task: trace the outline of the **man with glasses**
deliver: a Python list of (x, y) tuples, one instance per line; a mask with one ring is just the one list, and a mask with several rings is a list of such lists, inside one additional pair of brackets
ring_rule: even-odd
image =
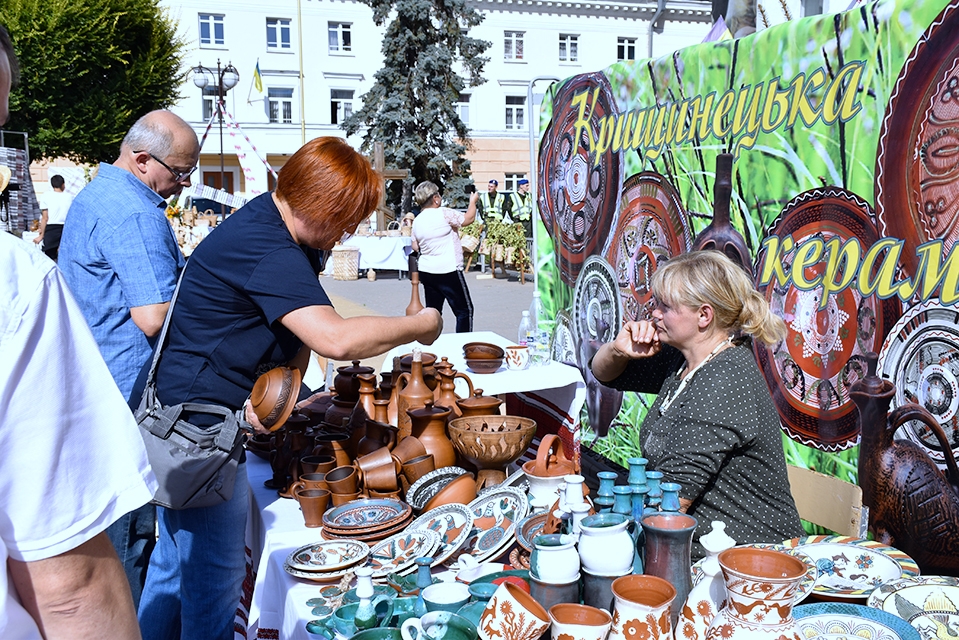
[[(119, 158), (112, 164), (100, 163), (96, 177), (78, 194), (70, 208), (63, 229), (58, 264), (87, 321), (120, 391), (128, 401), (140, 370), (152, 354), (153, 343), (160, 330), (184, 260), (166, 214), (167, 199), (189, 186), (200, 152), (196, 134), (188, 124), (173, 113), (161, 110), (148, 113), (137, 121), (122, 140)], [(125, 568), (136, 604), (139, 599), (155, 537), (155, 510), (148, 504), (119, 520), (107, 530)]]

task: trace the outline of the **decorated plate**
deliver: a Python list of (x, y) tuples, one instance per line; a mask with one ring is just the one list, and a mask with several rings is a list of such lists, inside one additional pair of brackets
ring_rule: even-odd
[(461, 504), (447, 504), (428, 511), (418, 518), (409, 526), (409, 530), (421, 529), (436, 532), (441, 539), (434, 555), (433, 567), (443, 563), (455, 553), (466, 541), (470, 534), (473, 524), (473, 515), (469, 508)]
[(468, 472), (464, 469), (454, 466), (448, 466), (429, 472), (414, 482), (406, 492), (407, 502), (416, 510), (422, 510), (428, 501), (450, 482)]
[(532, 540), (542, 531), (546, 523), (549, 514), (545, 512), (541, 512), (528, 516), (518, 523), (516, 530), (516, 538), (519, 546), (527, 552), (531, 552), (533, 548)]
[(578, 349), (571, 318), (566, 310), (560, 310), (557, 314), (550, 345), (551, 359), (556, 362), (564, 363), (573, 366), (577, 366), (577, 357)]
[(303, 571), (331, 571), (355, 565), (363, 560), (368, 556), (370, 551), (368, 545), (362, 542), (353, 540), (327, 540), (302, 547), (294, 551), (288, 556), (286, 563), (295, 569)]
[(800, 637), (812, 640), (858, 640), (862, 639), (875, 640), (921, 640), (919, 633), (902, 620), (888, 613), (862, 605), (846, 603), (826, 602), (798, 606), (793, 609), (793, 616), (800, 630)]
[[(786, 546), (782, 544), (762, 543), (737, 545), (738, 548), (745, 548), (766, 549), (778, 551), (794, 556), (806, 565), (807, 571), (797, 590), (793, 604), (797, 604), (805, 599), (812, 591), (818, 577), (819, 571), (814, 561), (804, 551)], [(705, 557), (692, 565), (691, 571), (694, 586), (700, 582), (705, 574), (702, 567)]]
[[(893, 383), (896, 390), (891, 409), (906, 403), (917, 403), (927, 409), (937, 420), (946, 434), (954, 456), (959, 458), (959, 313), (954, 306), (946, 307), (935, 301), (929, 301), (909, 309), (894, 325), (881, 351), (878, 365), (879, 375)], [(944, 471), (946, 455), (941, 443), (924, 423), (913, 420), (902, 425), (896, 433), (896, 438), (910, 440), (919, 445)]]
[[(767, 261), (781, 265), (784, 273), (793, 275), (793, 262), (811, 246), (822, 246), (821, 259), (799, 271), (807, 282), (820, 284), (807, 286), (790, 280), (781, 284), (773, 273), (770, 281), (758, 286), (772, 311), (787, 322), (787, 335), (783, 342), (768, 346), (756, 341), (754, 349), (787, 434), (793, 440), (824, 451), (841, 451), (857, 445), (860, 437), (857, 411), (849, 393), (851, 385), (866, 375), (865, 353), (880, 351), (885, 337), (901, 313), (901, 303), (896, 296), (882, 300), (875, 295), (863, 296), (855, 284), (823, 297), (822, 279), (832, 277), (826, 272), (830, 261), (842, 261), (831, 254), (839, 252), (838, 246), (851, 242), (869, 248), (879, 240), (870, 205), (855, 194), (837, 187), (826, 187), (801, 193), (788, 203), (768, 235), (793, 242), (792, 249), (770, 256), (765, 248), (759, 257), (756, 272), (768, 269)], [(880, 267), (877, 262), (872, 272), (859, 275), (860, 280), (875, 276)]]
[(413, 565), (416, 558), (424, 556), (429, 556), (440, 542), (440, 536), (436, 532), (427, 530), (418, 529), (404, 531), (379, 542), (370, 548), (369, 564), (373, 569), (373, 578), (384, 578), (392, 573), (401, 571)]
[(316, 571), (304, 571), (291, 567), (288, 563), (284, 562), (284, 570), (289, 574), (295, 577), (315, 582), (333, 582), (341, 579), (354, 571), (356, 565), (328, 572)]
[(918, 630), (923, 638), (959, 638), (959, 577), (929, 575), (904, 578), (883, 584), (872, 592), (867, 602), (868, 606), (893, 614), (905, 620)]
[(324, 527), (320, 532), (322, 537), (327, 540), (353, 540), (362, 541), (368, 543), (379, 541), (404, 530), (412, 519), (412, 515), (393, 524), (391, 523), (388, 527), (372, 531), (352, 532), (340, 532), (336, 530), (328, 529)]
[(820, 536), (802, 537), (784, 541), (784, 546), (802, 551), (815, 562), (820, 574), (813, 589), (815, 593), (837, 598), (864, 599), (877, 587), (883, 583), (905, 576), (915, 576), (919, 574), (918, 564), (906, 554), (892, 547), (876, 542), (844, 536)]
[(411, 514), (411, 509), (409, 505), (398, 500), (386, 499), (363, 499), (352, 501), (326, 512), (323, 517), (324, 526), (330, 527), (340, 532), (365, 529), (369, 530), (390, 526), (391, 522), (401, 520)]
[(516, 525), (527, 515), (529, 506), (526, 495), (522, 490), (510, 487), (502, 487), (479, 497), (468, 505), (474, 517), (473, 528), (464, 546), (467, 553), (480, 563), (495, 557), (511, 544), (514, 538)]

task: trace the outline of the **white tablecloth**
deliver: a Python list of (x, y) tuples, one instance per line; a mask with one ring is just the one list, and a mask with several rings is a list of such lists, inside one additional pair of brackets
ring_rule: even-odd
[(366, 269), (372, 268), (376, 270), (382, 269), (408, 271), (408, 257), (411, 252), (412, 239), (408, 236), (393, 237), (371, 236), (352, 236), (342, 244), (359, 249), (359, 269)]

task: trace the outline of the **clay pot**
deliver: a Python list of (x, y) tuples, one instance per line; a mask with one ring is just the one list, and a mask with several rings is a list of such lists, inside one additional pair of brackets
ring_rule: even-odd
[[(613, 623), (608, 640), (672, 640), (673, 636), (670, 620), (670, 609), (676, 596), (676, 592), (672, 585), (659, 577), (642, 575), (627, 575), (614, 580), (611, 587), (614, 597)], [(641, 628), (634, 628), (634, 621), (642, 621)]]
[(353, 360), (352, 365), (339, 367), (337, 370), (338, 374), (334, 379), (333, 384), (337, 394), (342, 400), (351, 402), (355, 404), (359, 397), (360, 382), (356, 378), (357, 375), (374, 373), (374, 368), (366, 366), (361, 366), (359, 360)]
[(398, 401), (397, 406), (398, 410), (397, 425), (399, 430), (398, 435), (399, 442), (411, 434), (411, 420), (409, 411), (426, 406), (427, 401), (433, 402), (433, 389), (427, 385), (424, 376), (423, 352), (414, 348), (411, 364), (410, 373), (402, 373), (397, 384)]
[(272, 431), (280, 428), (291, 414), (296, 403), (301, 383), (301, 374), (298, 368), (282, 367), (277, 367), (265, 373), (258, 378), (254, 386), (250, 397), (253, 410), (262, 425)]
[(460, 400), (456, 403), (461, 412), (461, 417), (466, 417), (482, 415), (494, 415), (500, 413), (500, 407), (503, 401), (493, 396), (483, 396), (483, 389), (478, 388), (473, 391), (472, 396), (466, 399)]
[(311, 473), (301, 475), (298, 481), (292, 484), (290, 488), (291, 493), (295, 494), (300, 489), (319, 489), (328, 490), (329, 488), (325, 479), (325, 473)]
[(465, 359), (489, 359), (493, 360), (498, 359), (503, 359), (505, 355), (505, 350), (501, 347), (494, 344), (482, 342), (471, 342), (463, 345), (463, 351)]
[(348, 422), (357, 403), (357, 400), (349, 401), (338, 395), (333, 397), (332, 402), (325, 415), (325, 422), (333, 427), (333, 429), (339, 431), (343, 429), (344, 420)]
[(523, 470), (528, 476), (547, 477), (565, 476), (576, 472), (575, 465), (567, 458), (562, 441), (556, 434), (548, 434), (541, 440), (536, 459), (523, 464)]
[(460, 399), (455, 390), (455, 379), (460, 378), (466, 381), (469, 391), (469, 397), (473, 395), (474, 391), (471, 379), (466, 374), (455, 371), (452, 367), (446, 368), (437, 367), (437, 373), (440, 381), (434, 392), (434, 402), (435, 406), (441, 406), (450, 408), (452, 410), (451, 419), (461, 417), (462, 411), (458, 405)]
[(441, 468), (454, 465), (456, 461), (455, 449), (446, 434), (446, 424), (451, 412), (450, 408), (434, 406), (431, 396), (422, 408), (409, 410), (408, 414), (411, 421), (411, 434), (419, 440), (428, 453), (433, 455), (436, 468)]

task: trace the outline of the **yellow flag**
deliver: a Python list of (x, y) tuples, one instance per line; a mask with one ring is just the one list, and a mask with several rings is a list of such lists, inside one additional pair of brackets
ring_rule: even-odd
[(257, 61), (253, 77), (253, 84), (258, 93), (263, 93), (263, 87), (262, 76), (259, 67), (259, 63)]

